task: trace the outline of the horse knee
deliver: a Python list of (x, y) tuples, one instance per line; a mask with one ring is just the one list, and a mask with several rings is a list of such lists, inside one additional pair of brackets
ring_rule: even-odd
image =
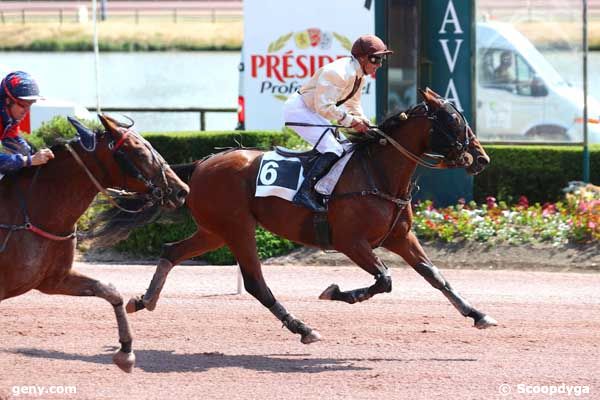
[(423, 277), (435, 288), (439, 290), (450, 289), (448, 284), (437, 267), (431, 264), (422, 262), (412, 267)]
[(123, 304), (123, 299), (121, 295), (113, 284), (109, 283), (103, 283), (98, 281), (94, 286), (93, 290), (95, 296), (102, 298), (108, 301), (111, 305), (116, 306)]

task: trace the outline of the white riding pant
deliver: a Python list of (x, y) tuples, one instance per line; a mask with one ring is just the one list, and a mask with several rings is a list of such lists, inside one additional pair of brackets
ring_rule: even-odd
[[(328, 152), (335, 153), (338, 157), (342, 156), (344, 150), (342, 145), (338, 142), (331, 131), (334, 128), (303, 126), (289, 126), (309, 143), (314, 146), (323, 134), (325, 130), (329, 130), (320, 141), (316, 149), (319, 153), (324, 153)], [(306, 106), (299, 93), (295, 93), (288, 98), (284, 105), (284, 122), (294, 122), (321, 125), (331, 125), (331, 122), (311, 110)], [(341, 134), (339, 134), (342, 140), (345, 137)]]

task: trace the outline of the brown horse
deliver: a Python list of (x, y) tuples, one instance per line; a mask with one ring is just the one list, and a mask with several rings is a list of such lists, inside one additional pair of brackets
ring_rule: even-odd
[(94, 133), (75, 120), (71, 120), (78, 132), (76, 139), (51, 147), (56, 157), (44, 166), (24, 169), (0, 180), (0, 197), (2, 201), (0, 212), (0, 301), (23, 294), (33, 289), (49, 294), (58, 294), (76, 296), (95, 296), (105, 299), (113, 306), (116, 316), (121, 347), (112, 360), (124, 371), (131, 372), (135, 362), (135, 358), (132, 348), (132, 337), (123, 305), (122, 297), (113, 285), (100, 282), (77, 272), (72, 269), (76, 241), (75, 228), (76, 222), (89, 206), (96, 195), (105, 188), (118, 188), (143, 194), (148, 206), (160, 205), (170, 208), (182, 206), (189, 189), (177, 176), (159, 154), (138, 134), (117, 124), (114, 120), (104, 116), (99, 116), (107, 132)]
[[(366, 300), (378, 293), (391, 291), (391, 277), (388, 269), (372, 252), (378, 245), (398, 254), (434, 287), (442, 292), (463, 316), (473, 318), (476, 328), (485, 328), (496, 325), (496, 321), (475, 309), (453, 289), (425, 253), (411, 228), (411, 179), (417, 163), (438, 168), (461, 167), (473, 174), (478, 173), (489, 163), (489, 158), (459, 111), (449, 102), (428, 89), (421, 92), (425, 101), (404, 113), (389, 118), (376, 129), (377, 136), (358, 146), (329, 200), (328, 213), (332, 239), (331, 248), (343, 253), (375, 278), (375, 283), (368, 287), (342, 292), (337, 285), (332, 285), (321, 294), (320, 299), (338, 300), (350, 303)], [(256, 248), (255, 231), (257, 224), (283, 237), (308, 246), (320, 247), (313, 228), (313, 216), (310, 211), (276, 197), (255, 197), (256, 178), (263, 151), (241, 149), (220, 154), (188, 166), (193, 170), (189, 182), (191, 191), (186, 202), (198, 226), (194, 235), (182, 241), (166, 246), (145, 296), (131, 299), (126, 308), (128, 312), (154, 309), (168, 274), (174, 265), (224, 245), (229, 247), (237, 259), (243, 275), (245, 288), (276, 316), (291, 332), (300, 334), (302, 342), (307, 344), (320, 339), (320, 334), (289, 313), (275, 298), (265, 282)], [(427, 157), (432, 152), (438, 155)]]

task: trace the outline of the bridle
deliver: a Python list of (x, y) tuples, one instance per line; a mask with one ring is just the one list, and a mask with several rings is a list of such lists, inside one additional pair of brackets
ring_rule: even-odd
[[(371, 127), (371, 130), (383, 138), (381, 144), (387, 144), (388, 142), (404, 156), (410, 160), (422, 166), (433, 169), (444, 169), (463, 168), (471, 163), (467, 154), (471, 141), (475, 137), (462, 113), (455, 106), (455, 105), (447, 100), (439, 98), (442, 106), (433, 112), (426, 102), (418, 104), (407, 111), (399, 114), (398, 117), (401, 120), (406, 120), (412, 117), (422, 118), (426, 118), (431, 121), (432, 127), (429, 133), (432, 152), (428, 152), (421, 156), (415, 154), (403, 146), (397, 141), (378, 127)], [(451, 133), (448, 127), (448, 121), (445, 123), (441, 121), (444, 115), (450, 116), (450, 113), (444, 107), (451, 107), (461, 119), (464, 125), (461, 135), (455, 135)], [(439, 142), (441, 137), (444, 143)], [(463, 136), (462, 140), (459, 136)]]
[[(106, 131), (112, 139), (108, 144), (108, 148), (112, 153), (114, 158), (124, 171), (143, 183), (148, 190), (145, 199), (145, 203), (138, 209), (130, 210), (123, 207), (114, 200), (113, 196), (128, 197), (133, 196), (134, 193), (122, 190), (103, 187), (83, 161), (79, 155), (72, 147), (70, 143), (77, 142), (85, 152), (94, 154), (97, 144), (95, 140), (90, 144), (86, 145), (82, 139), (78, 137), (72, 141), (64, 145), (76, 161), (83, 169), (97, 189), (106, 196), (111, 204), (122, 211), (128, 213), (139, 213), (157, 204), (163, 205), (166, 198), (173, 191), (168, 185), (166, 175), (167, 163), (157, 151), (142, 137), (139, 134), (128, 127), (117, 127), (122, 135), (117, 141), (109, 130)], [(122, 146), (130, 135), (145, 146), (151, 152), (153, 161), (160, 165), (160, 171), (154, 177), (148, 178), (142, 172), (132, 161), (128, 153), (123, 150)], [(95, 158), (97, 163), (105, 175), (109, 174), (97, 158)], [(155, 183), (157, 181), (164, 186), (165, 189)]]

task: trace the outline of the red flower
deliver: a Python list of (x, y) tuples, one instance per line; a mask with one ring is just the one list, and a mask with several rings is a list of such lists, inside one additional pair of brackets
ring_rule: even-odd
[(492, 209), (496, 207), (497, 206), (496, 202), (496, 198), (492, 196), (488, 196), (487, 198), (486, 196), (486, 201), (488, 209)]
[(528, 208), (529, 206), (529, 202), (527, 198), (528, 197), (521, 195), (518, 202), (518, 205), (524, 208)]

